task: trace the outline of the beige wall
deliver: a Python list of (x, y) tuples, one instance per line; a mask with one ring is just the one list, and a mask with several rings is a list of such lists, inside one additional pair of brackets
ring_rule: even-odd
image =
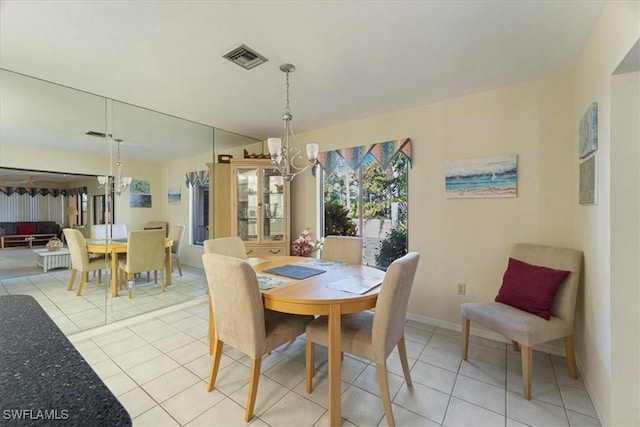
[[(576, 124), (591, 102), (598, 101), (598, 204), (594, 206), (574, 206), (575, 227), (578, 244), (585, 252), (585, 273), (584, 286), (578, 306), (576, 349), (579, 355), (583, 378), (604, 425), (640, 425), (637, 413), (634, 422), (616, 400), (616, 395), (633, 393), (638, 404), (638, 385), (640, 373), (637, 362), (620, 376), (612, 376), (612, 368), (619, 355), (628, 351), (628, 347), (637, 344), (615, 337), (614, 331), (619, 331), (624, 338), (629, 328), (639, 329), (638, 317), (629, 317), (629, 312), (638, 312), (638, 276), (628, 272), (613, 276), (611, 265), (619, 261), (621, 253), (629, 251), (636, 265), (638, 260), (637, 242), (619, 240), (621, 228), (632, 230), (638, 219), (621, 216), (619, 210), (632, 209), (637, 198), (614, 197), (620, 185), (626, 185), (631, 192), (638, 191), (637, 175), (629, 174), (624, 179), (612, 172), (624, 166), (624, 157), (635, 155), (637, 160), (637, 142), (625, 144), (612, 140), (611, 116), (612, 74), (640, 36), (640, 2), (607, 2), (580, 60), (576, 68), (574, 90), (574, 115), (571, 121)], [(636, 160), (634, 171), (639, 166)], [(614, 151), (613, 144), (619, 144)]]
[[(521, 241), (575, 247), (572, 216), (577, 202), (575, 180), (576, 128), (573, 124), (571, 76), (559, 76), (541, 81), (536, 81), (336, 126), (299, 135), (300, 141), (321, 143), (321, 150), (361, 145), (406, 137), (412, 138), (414, 156), (409, 178), (409, 249), (422, 254), (409, 309), (412, 316), (459, 329), (459, 305), (467, 301), (491, 301), (497, 293), (512, 244)], [(500, 155), (518, 154), (518, 197), (509, 199), (446, 199), (444, 189), (445, 161), (453, 159)], [(294, 178), (292, 199), (293, 233), (315, 224), (314, 179), (308, 174)], [(460, 282), (467, 284), (467, 296), (457, 296), (455, 285)]]
[[(640, 2), (608, 2), (574, 73), (537, 81), (335, 126), (298, 135), (302, 142), (319, 142), (322, 151), (407, 137), (413, 138), (414, 164), (409, 177), (410, 193), (409, 246), (422, 255), (409, 310), (411, 317), (424, 319), (443, 326), (459, 327), (459, 303), (467, 301), (492, 300), (499, 286), (509, 249), (514, 242), (525, 241), (572, 247), (585, 252), (585, 274), (577, 306), (576, 343), (577, 357), (582, 376), (604, 425), (638, 425), (640, 368), (638, 360), (639, 294), (638, 246), (640, 242), (637, 216), (640, 194), (637, 139), (625, 134), (625, 143), (612, 152), (611, 123), (611, 74), (640, 36)], [(446, 200), (444, 193), (444, 162), (449, 159), (512, 153), (518, 154), (518, 197), (514, 199), (475, 200)], [(577, 131), (580, 118), (592, 101), (599, 102), (598, 205), (580, 207), (577, 196), (578, 174)], [(292, 234), (316, 224), (316, 183), (309, 173), (295, 178), (292, 188)], [(615, 189), (624, 182), (636, 197), (615, 196)], [(467, 297), (456, 296), (454, 285), (459, 282), (467, 283)], [(626, 269), (612, 273), (611, 266), (624, 263), (616, 257), (624, 255)], [(632, 160), (632, 174), (621, 162)]]

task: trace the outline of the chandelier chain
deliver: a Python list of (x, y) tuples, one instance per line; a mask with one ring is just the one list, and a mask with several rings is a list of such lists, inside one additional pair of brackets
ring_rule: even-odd
[(289, 72), (286, 72), (286, 102), (285, 111), (286, 113), (290, 113), (290, 109), (289, 92)]

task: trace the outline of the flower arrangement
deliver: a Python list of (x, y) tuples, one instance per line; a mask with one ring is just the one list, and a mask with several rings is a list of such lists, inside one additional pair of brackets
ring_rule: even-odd
[(292, 242), (292, 255), (297, 256), (309, 257), (317, 250), (323, 246), (321, 242), (317, 240), (313, 240), (311, 236), (310, 228), (306, 228), (299, 237)]

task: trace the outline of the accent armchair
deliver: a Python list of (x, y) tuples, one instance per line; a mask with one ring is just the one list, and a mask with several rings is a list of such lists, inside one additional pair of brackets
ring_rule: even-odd
[(463, 360), (467, 360), (469, 345), (469, 334), (471, 320), (510, 339), (514, 349), (521, 351), (523, 386), (523, 397), (527, 400), (531, 400), (531, 382), (533, 346), (561, 338), (564, 342), (570, 377), (576, 379), (578, 375), (574, 354), (573, 329), (576, 300), (582, 265), (582, 252), (576, 250), (531, 244), (516, 244), (511, 253), (511, 259), (503, 280), (503, 284), (495, 302), (475, 303), (465, 303), (461, 305), (463, 340)]

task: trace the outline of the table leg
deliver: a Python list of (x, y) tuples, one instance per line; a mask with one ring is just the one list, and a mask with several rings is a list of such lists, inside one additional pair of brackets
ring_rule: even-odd
[(341, 426), (341, 316), (339, 304), (330, 305), (328, 331), (328, 348), (329, 378), (329, 404), (330, 426)]
[(171, 251), (171, 247), (169, 247), (165, 248), (166, 271), (165, 277), (166, 283), (166, 285), (171, 285), (172, 281), (172, 262)]
[(117, 297), (118, 295), (117, 271), (118, 267), (118, 255), (115, 250), (111, 252), (111, 281), (112, 293), (112, 297)]

